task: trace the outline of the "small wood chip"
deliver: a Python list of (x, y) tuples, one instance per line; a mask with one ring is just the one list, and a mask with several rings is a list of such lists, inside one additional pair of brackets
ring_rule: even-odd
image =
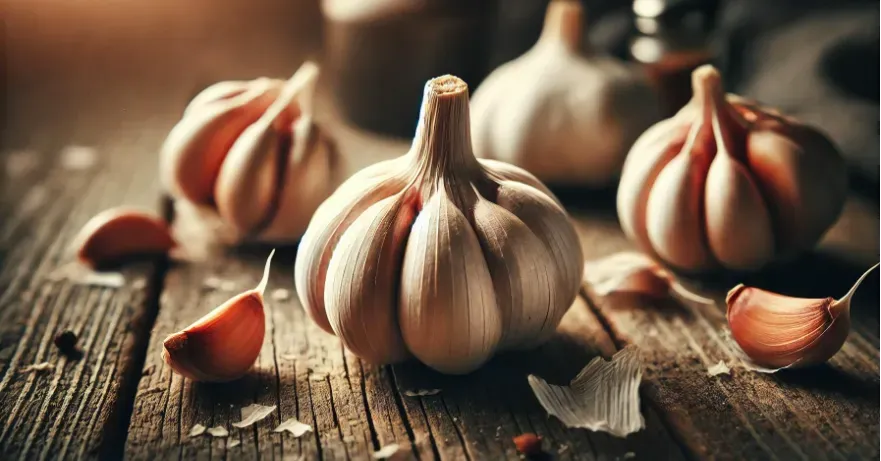
[(61, 153), (60, 162), (61, 166), (65, 169), (73, 171), (80, 171), (92, 168), (97, 162), (98, 158), (96, 150), (90, 147), (72, 145), (64, 148)]
[(415, 389), (413, 390), (406, 390), (402, 393), (408, 397), (416, 397), (431, 396), (439, 394), (441, 391), (441, 389)]
[(216, 426), (209, 429), (207, 429), (207, 433), (214, 437), (226, 437), (230, 436), (228, 430), (224, 427), (220, 426)]
[(398, 444), (392, 443), (393, 444), (386, 445), (375, 451), (372, 455), (374, 459), (388, 459), (392, 457), (400, 448)]
[(272, 431), (277, 433), (286, 431), (290, 433), (295, 437), (300, 437), (308, 432), (312, 432), (312, 428), (310, 425), (303, 423), (299, 421), (295, 418), (290, 418), (282, 423)]
[(196, 437), (201, 435), (205, 433), (206, 429), (206, 427), (200, 424), (195, 424), (191, 429), (189, 433), (189, 437)]
[(20, 372), (24, 373), (35, 372), (42, 372), (51, 371), (55, 368), (54, 364), (47, 362), (43, 362), (41, 363), (31, 364), (20, 369)]
[(53, 340), (54, 344), (65, 357), (72, 360), (78, 360), (83, 357), (83, 353), (77, 346), (78, 337), (72, 330), (64, 330), (56, 335)]
[(231, 425), (238, 428), (243, 428), (248, 427), (265, 418), (275, 411), (276, 407), (275, 405), (269, 406), (265, 406), (257, 404), (252, 404), (241, 409), (242, 421), (234, 423)]
[(722, 374), (730, 374), (730, 369), (725, 362), (720, 360), (717, 364), (710, 366), (707, 371), (708, 376), (713, 377)]

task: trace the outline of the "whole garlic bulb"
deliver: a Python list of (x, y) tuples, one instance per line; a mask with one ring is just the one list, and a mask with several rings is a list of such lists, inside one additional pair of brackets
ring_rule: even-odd
[(534, 47), (518, 58), (501, 66), (488, 76), (475, 93), (472, 102), (472, 121), (475, 149), (478, 156), (510, 162), (526, 169), (545, 182), (556, 184), (606, 186), (616, 178), (623, 164), (627, 151), (640, 134), (660, 117), (657, 99), (643, 75), (612, 58), (586, 55), (579, 50), (582, 33), (582, 8), (579, 2), (555, 0), (549, 4), (541, 37)]
[(177, 125), (170, 132), (161, 150), (161, 178), (174, 195), (214, 212), (237, 239), (251, 237), (265, 241), (292, 241), (301, 236), (313, 211), (332, 191), (336, 181), (336, 164), (333, 143), (314, 122), (311, 109), (311, 99), (319, 67), (308, 61), (287, 82), (263, 78), (245, 82), (220, 82), (204, 90), (191, 101)]
[(711, 66), (702, 66), (692, 73), (694, 98), (673, 117), (658, 123), (644, 133), (631, 149), (624, 167), (617, 197), (618, 215), (624, 231), (644, 249), (670, 265), (685, 271), (696, 272), (718, 269), (754, 270), (778, 258), (811, 248), (838, 218), (846, 196), (846, 173), (843, 160), (829, 140), (817, 131), (792, 119), (723, 92), (720, 74)]
[(549, 337), (576, 296), (581, 277), (582, 259), (578, 238), (563, 208), (543, 185), (526, 171), (501, 162), (475, 159), (471, 148), (467, 84), (454, 76), (442, 76), (426, 83), (418, 128), (410, 152), (400, 157), (373, 165), (350, 177), (316, 212), (300, 243), (295, 270), (296, 288), (305, 310), (323, 329), (337, 335), (348, 349), (371, 363), (391, 363), (412, 355), (432, 368), (449, 373), (465, 373), (477, 368), (501, 348), (529, 347)]

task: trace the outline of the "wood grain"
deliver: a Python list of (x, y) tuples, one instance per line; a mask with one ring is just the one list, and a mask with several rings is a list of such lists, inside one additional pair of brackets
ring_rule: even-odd
[[(877, 291), (877, 275), (856, 298), (853, 309), (856, 327), (841, 352), (826, 365), (807, 370), (783, 371), (769, 376), (741, 368), (722, 332), (727, 325), (724, 310), (724, 293), (733, 283), (722, 281), (692, 283), (700, 293), (715, 297), (717, 305), (709, 306), (685, 302), (652, 303), (625, 295), (597, 296), (586, 287), (592, 311), (598, 315), (618, 345), (637, 344), (648, 361), (644, 389), (653, 407), (660, 408), (671, 428), (679, 435), (687, 448), (699, 458), (722, 459), (866, 459), (878, 457), (878, 444), (865, 441), (879, 439), (878, 389), (877, 308), (873, 294)], [(801, 296), (840, 296), (878, 254), (877, 239), (863, 240), (852, 233), (877, 232), (878, 219), (862, 211), (866, 205), (854, 197), (838, 226), (831, 231), (817, 253), (767, 271), (746, 282)], [(590, 221), (578, 219), (578, 227), (588, 259), (632, 248), (619, 229), (611, 210), (593, 210)], [(721, 360), (732, 366), (731, 376), (707, 377), (707, 368)], [(863, 226), (852, 227), (853, 221), (863, 222)]]

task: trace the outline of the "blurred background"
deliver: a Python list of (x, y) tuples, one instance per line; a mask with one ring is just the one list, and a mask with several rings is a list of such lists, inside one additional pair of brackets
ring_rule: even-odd
[[(71, 130), (99, 119), (133, 128), (146, 117), (174, 116), (198, 90), (217, 80), (290, 75), (304, 59), (314, 58), (324, 63), (324, 88), (345, 119), (359, 128), (391, 136), (408, 137), (412, 132), (424, 79), (443, 73), (460, 74), (474, 89), (491, 69), (523, 53), (537, 40), (547, 0), (439, 1), (343, 1), (287, 0), (218, 1), (212, 0), (2, 0), (2, 142), (7, 148), (26, 147), (47, 130)], [(879, 5), (877, 1), (744, 0), (740, 1), (701, 0), (587, 0), (584, 43), (595, 52), (611, 54), (644, 67), (660, 90), (667, 112), (675, 111), (688, 97), (688, 72), (701, 63), (712, 62), (722, 69), (729, 90), (756, 99), (823, 129), (839, 146), (849, 161), (854, 187), (873, 198), (878, 196), (879, 140)]]

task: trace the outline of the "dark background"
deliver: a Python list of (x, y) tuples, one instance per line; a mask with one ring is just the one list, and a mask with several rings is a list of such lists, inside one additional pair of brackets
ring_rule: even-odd
[[(174, 87), (191, 87), (193, 92), (216, 80), (264, 75), (282, 76), (290, 74), (304, 58), (321, 58), (322, 24), (319, 2), (312, 0), (257, 0), (246, 2), (199, 0), (81, 0), (3, 0), (2, 5), (2, 137), (7, 148), (25, 145), (40, 133), (26, 127), (85, 123), (97, 114), (116, 113), (119, 123), (135, 123), (147, 113), (180, 110), (167, 104), (171, 98), (155, 97), (155, 93)], [(698, 11), (710, 18), (701, 25), (713, 62), (722, 68), (729, 90), (755, 98), (822, 128), (836, 141), (852, 167), (854, 188), (877, 198), (879, 146), (878, 142), (879, 4), (872, 1), (745, 1), (671, 1), (670, 28), (686, 29), (688, 21), (677, 11)], [(467, 7), (481, 18), (483, 40), (473, 45), (476, 65), (470, 84), (499, 64), (524, 52), (537, 38), (547, 0), (498, 0)], [(588, 0), (585, 42), (594, 48), (626, 58), (635, 32), (630, 2)], [(52, 112), (30, 110), (36, 107), (54, 107)], [(305, 55), (292, 56), (289, 50), (298, 50)]]

